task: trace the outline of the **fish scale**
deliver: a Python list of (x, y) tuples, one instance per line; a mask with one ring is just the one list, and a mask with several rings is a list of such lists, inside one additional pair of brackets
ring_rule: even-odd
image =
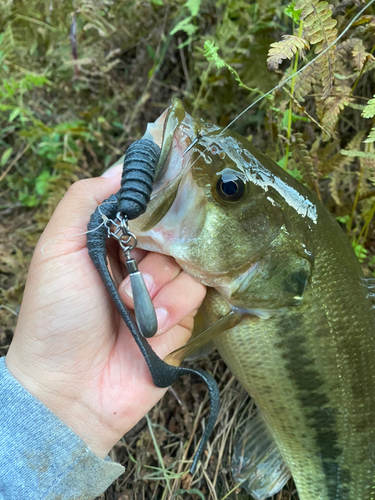
[[(327, 217), (327, 222), (316, 225), (314, 239), (317, 243), (313, 251), (316, 256), (311, 282), (305, 292), (303, 305), (286, 309), (271, 318), (237, 326), (215, 339), (215, 345), (228, 366), (255, 401), (261, 411), (292, 474), (301, 500), (370, 500), (374, 499), (375, 471), (375, 422), (374, 321), (371, 314), (363, 314), (366, 306), (371, 310), (366, 288), (359, 278), (361, 272), (344, 235), (337, 230), (329, 214), (322, 211), (320, 217)], [(349, 262), (354, 272), (348, 274), (347, 270)]]

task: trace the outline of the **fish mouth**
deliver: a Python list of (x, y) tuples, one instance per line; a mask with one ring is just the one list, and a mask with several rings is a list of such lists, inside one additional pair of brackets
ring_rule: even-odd
[(146, 212), (132, 222), (131, 229), (141, 238), (142, 234), (153, 228), (166, 215), (175, 199), (181, 179), (190, 166), (192, 150), (186, 151), (199, 132), (197, 124), (185, 110), (179, 99), (174, 99), (168, 109), (153, 123), (149, 123), (143, 138), (155, 142), (161, 149), (160, 157), (156, 167), (154, 185)]
[(190, 156), (184, 154), (198, 134), (197, 124), (193, 119), (185, 110), (182, 103), (179, 99), (175, 98), (165, 112), (153, 123), (149, 123), (143, 138), (151, 140), (157, 144), (161, 149), (160, 157), (155, 170), (155, 177), (152, 197), (156, 196), (165, 185), (173, 181), (177, 176), (181, 176), (185, 170)]

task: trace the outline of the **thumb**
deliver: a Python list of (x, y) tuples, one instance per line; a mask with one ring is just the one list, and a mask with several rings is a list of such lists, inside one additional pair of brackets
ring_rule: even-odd
[(93, 178), (81, 180), (73, 184), (68, 190), (58, 205), (43, 233), (34, 252), (44, 259), (58, 256), (79, 251), (86, 247), (86, 237), (87, 225), (91, 215), (100, 204), (111, 195), (117, 192), (120, 187), (122, 164), (118, 163), (104, 173), (102, 177)]
[(34, 253), (45, 261), (45, 259), (79, 251), (86, 247), (86, 237), (87, 225), (94, 210), (107, 198), (118, 191), (120, 188), (122, 164), (118, 163), (104, 173), (102, 177), (95, 177), (91, 179), (84, 179), (71, 185), (63, 198), (58, 205), (38, 242)]

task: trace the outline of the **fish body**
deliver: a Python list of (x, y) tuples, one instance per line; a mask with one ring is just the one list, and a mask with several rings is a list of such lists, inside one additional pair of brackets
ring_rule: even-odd
[[(211, 289), (204, 306), (206, 327), (212, 325), (233, 310), (239, 319), (235, 325), (214, 337), (214, 343), (227, 365), (255, 401), (295, 481), (301, 500), (373, 500), (375, 495), (375, 319), (369, 292), (357, 259), (346, 236), (316, 196), (256, 149), (243, 137), (191, 118), (183, 109), (179, 101), (175, 101), (169, 110), (144, 136), (162, 142), (162, 152), (154, 189), (148, 209), (131, 227), (143, 248), (173, 256), (182, 268)], [(161, 123), (164, 127), (163, 138), (156, 139), (155, 130)], [(184, 154), (198, 133), (199, 142)]]

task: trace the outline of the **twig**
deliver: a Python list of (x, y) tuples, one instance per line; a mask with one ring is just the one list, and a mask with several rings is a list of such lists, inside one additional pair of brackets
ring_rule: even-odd
[(20, 152), (10, 164), (5, 171), (1, 174), (0, 178), (0, 182), (2, 181), (9, 172), (11, 169), (26, 152), (29, 148), (31, 145), (32, 144), (27, 144), (24, 149)]
[[(77, 48), (76, 29), (77, 25), (76, 20), (74, 13), (72, 16), (72, 20), (70, 30), (70, 40), (73, 58), (76, 61), (78, 58)], [(78, 66), (75, 62), (74, 67), (75, 75), (78, 76), (79, 72)]]
[(0, 305), (0, 309), (5, 309), (10, 312), (14, 315), (18, 317), (18, 316), (17, 312), (16, 312), (9, 307), (5, 305)]
[(178, 38), (179, 48), (179, 50), (182, 66), (186, 82), (187, 83), (186, 90), (190, 89), (191, 82), (188, 70), (184, 53), (183, 47), (181, 47), (182, 39), (180, 38)]

